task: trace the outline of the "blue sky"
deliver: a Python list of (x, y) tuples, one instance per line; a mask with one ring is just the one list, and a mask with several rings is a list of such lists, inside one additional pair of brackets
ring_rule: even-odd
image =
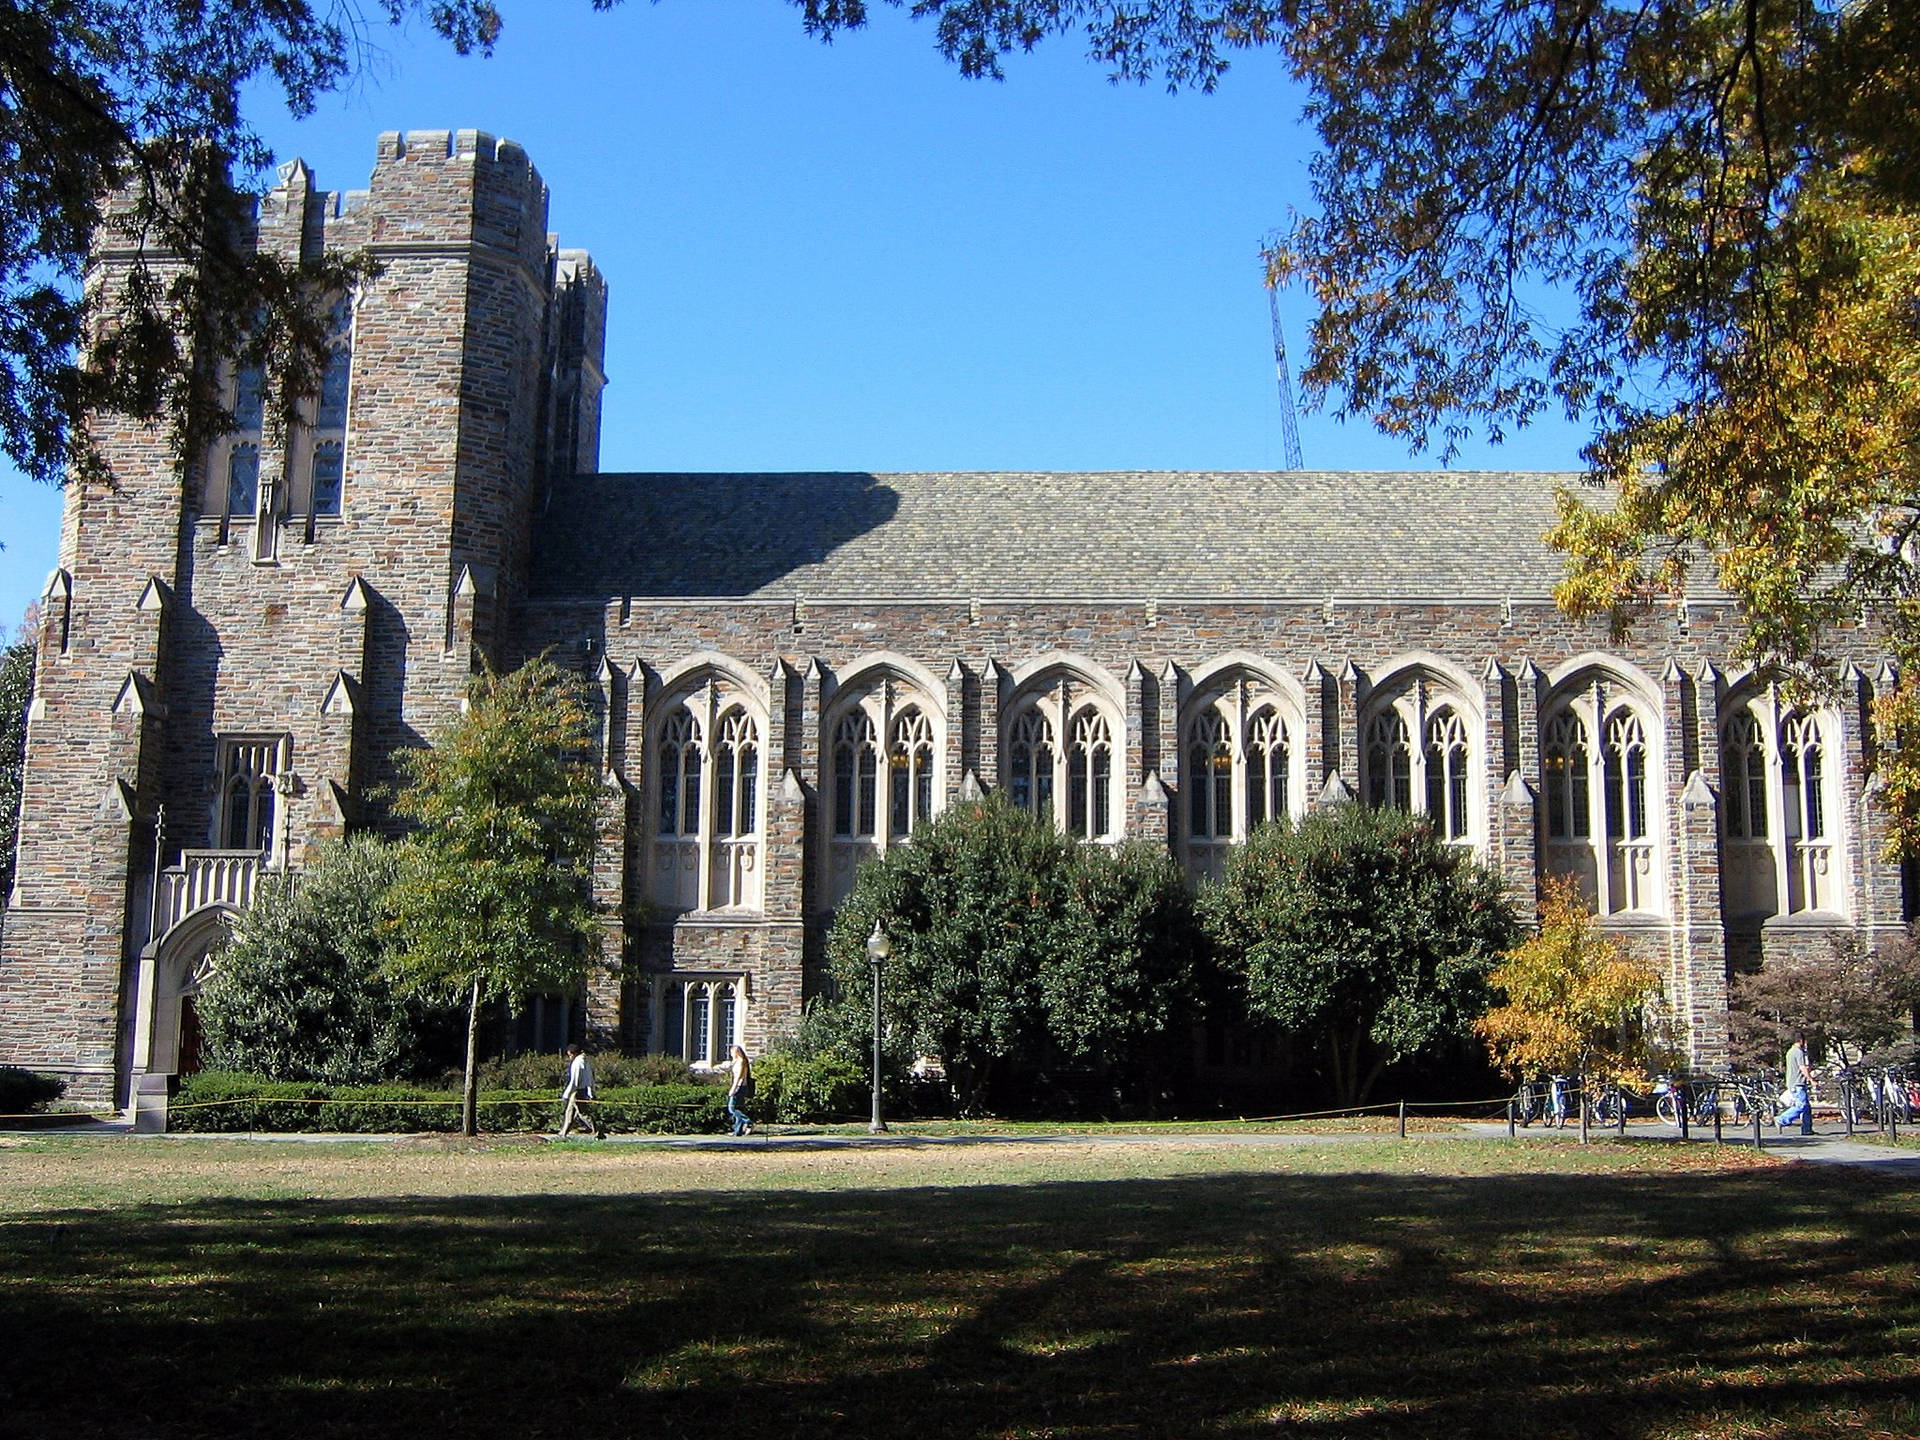
[[(254, 116), (279, 154), (304, 156), (324, 188), (363, 188), (381, 129), (478, 127), (523, 143), (552, 190), (551, 229), (596, 257), (611, 286), (603, 469), (1267, 469), (1284, 463), (1259, 244), (1306, 196), (1310, 134), (1298, 125), (1299, 98), (1274, 54), (1243, 56), (1212, 95), (1110, 84), (1071, 38), (1010, 62), (1005, 83), (966, 81), (933, 51), (931, 28), (882, 8), (870, 29), (825, 46), (803, 34), (797, 10), (776, 0), (662, 0), (594, 14), (585, 0), (506, 0), (507, 29), (493, 59), (458, 59), (423, 28), (374, 34), (385, 53), (368, 79), (296, 125), (263, 96)], [(56, 560), (59, 495), (0, 469), (0, 625), (16, 621)], [(1304, 460), (1313, 469), (1419, 468), (1434, 463), (1359, 424), (1301, 415)], [(1581, 433), (1549, 420), (1499, 447), (1467, 446), (1457, 466), (1576, 469)], [(1305, 300), (1282, 297), (1289, 346), (1304, 352)]]

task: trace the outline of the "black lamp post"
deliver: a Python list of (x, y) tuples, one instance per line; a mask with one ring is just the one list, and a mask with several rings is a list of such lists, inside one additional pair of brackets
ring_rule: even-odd
[(873, 1037), (872, 1116), (869, 1128), (872, 1134), (886, 1133), (887, 1128), (882, 1117), (881, 1087), (882, 1081), (881, 977), (884, 964), (890, 955), (893, 946), (877, 919), (874, 928), (866, 943), (866, 952), (872, 972), (873, 986)]

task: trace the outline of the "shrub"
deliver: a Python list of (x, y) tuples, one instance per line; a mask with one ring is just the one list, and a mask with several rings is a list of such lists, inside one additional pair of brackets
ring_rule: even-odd
[(0, 1067), (0, 1116), (18, 1116), (38, 1111), (64, 1095), (66, 1085), (64, 1080), (11, 1066)]
[(327, 842), (292, 890), (264, 883), (218, 958), (198, 1004), (207, 1054), (215, 1066), (228, 1071), (260, 1073), (280, 1080), (354, 1084), (375, 1083), (421, 1073), (435, 1062), (422, 1042), (441, 1020), (434, 1007), (404, 996), (384, 972), (390, 941), (378, 918), (381, 902), (396, 873), (396, 851), (371, 835)]
[[(183, 1079), (169, 1113), (169, 1129), (183, 1133), (230, 1133), (252, 1131), (295, 1133), (316, 1131), (368, 1134), (454, 1132), (460, 1130), (458, 1091), (396, 1085), (337, 1087), (297, 1082), (278, 1082), (234, 1072), (201, 1072)], [(623, 1133), (718, 1133), (727, 1128), (724, 1092), (707, 1084), (671, 1084), (600, 1089), (595, 1112), (605, 1130)], [(483, 1131), (503, 1133), (552, 1130), (560, 1121), (560, 1109), (554, 1088), (532, 1090), (490, 1090), (479, 1095), (479, 1114)]]
[(749, 1111), (781, 1122), (796, 1123), (841, 1119), (861, 1113), (870, 1095), (870, 1077), (868, 1069), (830, 1051), (804, 1056), (775, 1052), (758, 1061), (753, 1068), (756, 1084), (755, 1098), (747, 1104)]
[(1487, 974), (1500, 953), (1517, 943), (1521, 932), (1503, 881), (1491, 868), (1437, 835), (1429, 819), (1397, 810), (1340, 803), (1276, 825), (1260, 825), (1230, 856), (1224, 877), (1199, 895), (1199, 913), (1224, 965), (1243, 981), (1251, 1014), (1321, 1046), (1339, 1104), (1362, 1104), (1385, 1065), (1464, 1038), (1488, 1002)]
[(317, 1129), (318, 1104), (309, 1103), (326, 1097), (326, 1087), (311, 1082), (279, 1081), (241, 1072), (210, 1070), (183, 1077), (168, 1110), (168, 1130), (189, 1133), (228, 1133), (254, 1131), (293, 1133)]
[[(615, 1051), (591, 1053), (588, 1057), (595, 1079), (596, 1089), (691, 1083), (692, 1076), (685, 1062), (675, 1057), (660, 1055), (628, 1056)], [(482, 1089), (497, 1090), (557, 1091), (563, 1087), (568, 1063), (564, 1054), (528, 1053), (486, 1062), (479, 1067), (479, 1082)], [(443, 1077), (443, 1083), (457, 1087), (462, 1077), (456, 1071)]]

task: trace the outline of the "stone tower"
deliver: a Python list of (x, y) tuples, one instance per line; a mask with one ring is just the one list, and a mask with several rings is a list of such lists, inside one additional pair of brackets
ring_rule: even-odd
[[(596, 469), (606, 289), (585, 252), (556, 250), (546, 231), (547, 189), (519, 145), (474, 130), (382, 134), (368, 190), (320, 192), (303, 162), (290, 162), (256, 211), (255, 243), (292, 258), (324, 248), (370, 250), (381, 270), (354, 295), (336, 297), (336, 334), (326, 382), (293, 432), (278, 438), (258, 425), (258, 376), (227, 377), (240, 428), (180, 470), (160, 432), (113, 421), (99, 435), (116, 484), (68, 490), (59, 567), (49, 581), (29, 734), (17, 881), (0, 940), (0, 1057), (68, 1078), (71, 1099), (124, 1105), (163, 1091), (193, 1033), (193, 996), (208, 948), (258, 884), (277, 883), (313, 840), (381, 819), (368, 792), (395, 779), (391, 757), (454, 715), (476, 664), (505, 658), (507, 604), (525, 585), (530, 523), (554, 472)], [(121, 284), (135, 255), (104, 248), (95, 258), (95, 283)]]

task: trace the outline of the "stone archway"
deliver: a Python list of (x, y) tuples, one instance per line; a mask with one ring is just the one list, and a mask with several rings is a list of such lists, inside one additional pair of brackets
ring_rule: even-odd
[(211, 971), (213, 951), (228, 934), (237, 912), (224, 905), (209, 905), (185, 917), (142, 952), (136, 999), (132, 1054), (132, 1107), (137, 1130), (164, 1130), (169, 1081), (182, 1072), (183, 1039), (191, 1052), (196, 1026), (191, 1004)]

